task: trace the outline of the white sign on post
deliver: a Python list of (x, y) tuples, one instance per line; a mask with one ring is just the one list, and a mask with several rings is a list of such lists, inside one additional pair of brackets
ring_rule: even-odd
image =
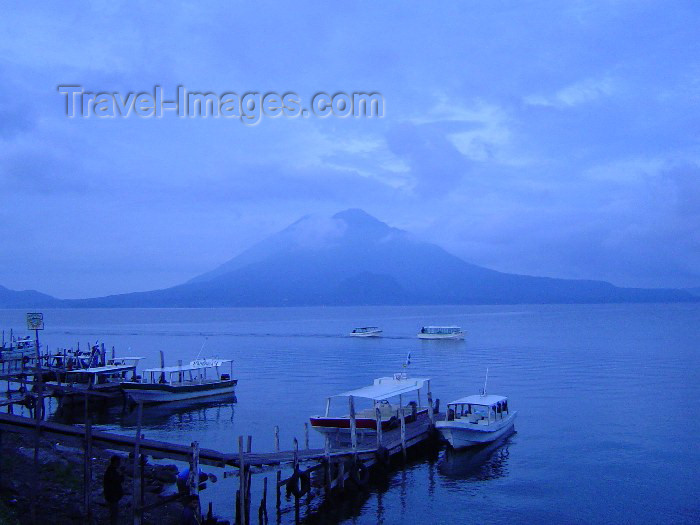
[(44, 330), (43, 317), (43, 313), (27, 313), (26, 315), (27, 325), (28, 330)]

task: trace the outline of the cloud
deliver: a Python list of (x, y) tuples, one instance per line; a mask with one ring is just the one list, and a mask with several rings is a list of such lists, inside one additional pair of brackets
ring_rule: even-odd
[[(304, 215), (360, 206), (388, 223), (413, 230), (474, 261), (506, 270), (562, 276), (604, 277), (621, 284), (700, 286), (695, 264), (696, 188), (700, 127), (697, 112), (700, 72), (699, 9), (689, 3), (669, 9), (652, 2), (532, 2), (526, 5), (482, 3), (466, 10), (454, 5), (350, 6), (321, 14), (313, 2), (288, 12), (273, 6), (183, 3), (167, 10), (153, 3), (134, 8), (118, 2), (103, 2), (88, 9), (14, 4), (0, 20), (3, 83), (0, 87), (0, 233), (12, 243), (21, 238), (26, 260), (0, 255), (0, 284), (70, 295), (114, 292), (173, 284), (216, 266), (247, 246)], [(318, 91), (380, 91), (387, 103), (384, 119), (269, 119), (252, 128), (227, 120), (66, 119), (56, 85), (77, 82), (94, 91), (141, 91), (158, 84), (169, 90), (182, 83), (194, 90), (295, 91), (306, 98)], [(24, 221), (28, 199), (40, 212), (42, 228), (30, 228)]]
[(585, 79), (561, 88), (552, 95), (529, 95), (524, 97), (524, 101), (527, 105), (550, 107), (561, 109), (568, 108), (597, 101), (615, 94), (618, 89), (614, 80), (609, 77), (594, 79)]

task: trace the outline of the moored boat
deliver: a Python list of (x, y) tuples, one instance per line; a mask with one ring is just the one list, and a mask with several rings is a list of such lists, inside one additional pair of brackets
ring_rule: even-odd
[(430, 389), (430, 378), (410, 378), (404, 373), (398, 373), (390, 377), (376, 378), (372, 385), (338, 394), (327, 398), (325, 416), (311, 416), (310, 423), (312, 428), (328, 437), (332, 445), (341, 445), (349, 443), (351, 439), (351, 415), (331, 416), (331, 401), (335, 398), (344, 398), (350, 400), (351, 410), (355, 408), (355, 399), (371, 405), (365, 408), (359, 407), (355, 410), (354, 419), (359, 445), (365, 440), (376, 439), (377, 429), (380, 424), (383, 432), (399, 426), (402, 416), (407, 426), (428, 416), (429, 407), (421, 405), (421, 390), (425, 389), (426, 394)]
[[(122, 383), (122, 388), (132, 401), (139, 403), (158, 403), (187, 400), (225, 394), (233, 394), (238, 380), (232, 378), (233, 368), (232, 359), (196, 359), (186, 365), (152, 368), (143, 371), (143, 378), (139, 381), (131, 381)], [(230, 364), (230, 373), (222, 373), (220, 369), (225, 364)]]
[(352, 330), (352, 331), (349, 335), (353, 337), (377, 337), (382, 334), (382, 330), (378, 327), (360, 327)]
[(53, 391), (60, 396), (62, 405), (69, 404), (83, 400), (85, 395), (106, 400), (121, 398), (121, 384), (125, 381), (134, 380), (138, 364), (142, 357), (123, 357), (118, 359), (111, 360), (103, 366), (93, 366), (84, 368), (68, 369), (57, 375), (56, 379), (45, 382), (44, 385), (48, 390)]
[(464, 339), (465, 334), (459, 326), (423, 326), (417, 336), (420, 339), (432, 339), (436, 340), (447, 339), (449, 340), (454, 339)]
[(507, 398), (499, 395), (482, 394), (468, 396), (460, 398), (447, 404), (446, 420), (436, 422), (436, 427), (444, 439), (454, 448), (461, 448), (489, 443), (498, 439), (512, 432), (514, 428), (514, 421), (517, 415), (517, 411), (510, 411)]

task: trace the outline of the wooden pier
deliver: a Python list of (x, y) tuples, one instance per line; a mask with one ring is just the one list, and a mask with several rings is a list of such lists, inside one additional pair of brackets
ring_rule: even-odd
[[(276, 478), (272, 481), (276, 492), (276, 510), (280, 512), (282, 491), (294, 497), (295, 510), (298, 514), (300, 499), (315, 491), (324, 496), (364, 489), (374, 471), (384, 472), (391, 468), (395, 458), (404, 459), (408, 450), (422, 444), (436, 444), (433, 424), (435, 417), (424, 415), (409, 423), (378, 435), (376, 444), (336, 448), (312, 449), (308, 447), (308, 424), (305, 425), (305, 448), (299, 448), (298, 440), (294, 438), (294, 449), (279, 450), (279, 429), (275, 429), (276, 443), (274, 452), (252, 452), (250, 435), (245, 441), (241, 435), (238, 452), (223, 452), (200, 447), (196, 442), (186, 445), (148, 439), (142, 435), (140, 425), (135, 436), (130, 436), (95, 430), (88, 420), (86, 425), (69, 425), (4, 413), (0, 413), (0, 432), (21, 433), (38, 439), (39, 435), (84, 449), (86, 457), (86, 472), (91, 472), (89, 455), (92, 448), (124, 451), (138, 457), (151, 456), (157, 459), (168, 459), (185, 462), (198, 467), (190, 472), (197, 472), (200, 464), (221, 468), (232, 467), (237, 469), (239, 480), (235, 523), (250, 524), (250, 489), (252, 481), (252, 468), (259, 472), (276, 470)], [(259, 523), (267, 523), (267, 492), (268, 480), (265, 476), (263, 495), (258, 511)], [(196, 480), (189, 484), (191, 494), (198, 494), (201, 487)], [(292, 473), (283, 478), (281, 468), (290, 468)], [(86, 501), (86, 517), (89, 513), (89, 501)]]
[[(117, 398), (114, 393), (61, 381), (74, 370), (68, 366), (68, 352), (64, 350), (55, 354), (40, 354), (37, 343), (36, 354), (7, 355), (8, 359), (0, 359), (0, 379), (8, 382), (6, 398), (0, 400), (0, 406), (7, 406), (8, 413), (0, 413), (0, 439), (3, 431), (24, 434), (34, 438), (34, 468), (38, 474), (39, 438), (43, 436), (83, 449), (86, 488), (92, 478), (92, 448), (123, 451), (134, 455), (134, 495), (143, 493), (143, 466), (146, 456), (189, 463), (190, 474), (185, 495), (196, 497), (204, 486), (198, 479), (199, 465), (237, 469), (239, 487), (236, 492), (236, 524), (246, 525), (250, 523), (250, 499), (253, 469), (258, 473), (275, 470), (274, 486), (278, 521), (281, 515), (281, 490), (294, 497), (295, 512), (298, 519), (300, 498), (317, 493), (327, 497), (364, 489), (373, 473), (386, 473), (401, 460), (405, 462), (409, 450), (424, 445), (437, 446), (434, 424), (441, 416), (433, 405), (432, 394), (427, 392), (428, 410), (417, 411), (415, 402), (412, 407), (399, 405), (396, 427), (383, 431), (381, 411), (375, 406), (375, 433), (370, 434), (370, 442), (357, 443), (363, 431), (357, 429), (353, 394), (348, 396), (350, 415), (349, 444), (332, 447), (327, 436), (324, 449), (309, 448), (309, 423), (304, 424), (304, 447), (295, 437), (292, 449), (282, 450), (279, 441), (279, 428), (275, 427), (275, 450), (270, 452), (253, 452), (251, 436), (239, 436), (237, 452), (224, 452), (200, 447), (197, 442), (186, 445), (148, 439), (141, 432), (143, 405), (138, 405), (138, 421), (136, 435), (130, 436), (93, 429), (90, 417), (89, 399)], [(70, 425), (45, 421), (44, 397), (52, 396), (65, 399), (79, 395), (85, 410), (85, 425)], [(104, 345), (90, 347), (89, 362), (105, 368), (106, 356)], [(263, 497), (257, 512), (259, 523), (267, 523), (267, 499), (268, 477), (263, 478)], [(140, 505), (136, 500), (132, 506), (135, 524), (141, 523), (144, 507), (142, 495)], [(84, 503), (85, 523), (91, 523), (91, 506), (89, 490), (85, 488)], [(30, 418), (12, 414), (12, 404), (21, 404), (30, 408)], [(46, 382), (51, 373), (57, 381)], [(17, 390), (10, 390), (10, 384), (19, 385)], [(76, 359), (80, 356), (79, 350), (73, 353)], [(139, 482), (138, 464), (142, 464)], [(281, 476), (284, 468), (288, 477)]]

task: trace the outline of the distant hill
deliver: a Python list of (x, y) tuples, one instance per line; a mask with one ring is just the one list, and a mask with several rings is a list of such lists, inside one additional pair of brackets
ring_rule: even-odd
[(60, 300), (45, 294), (32, 290), (16, 291), (0, 286), (0, 308), (15, 308), (38, 307), (49, 307), (60, 305)]
[(220, 266), (181, 285), (166, 289), (81, 300), (62, 301), (65, 306), (116, 307), (186, 307), (423, 304), (600, 303), (697, 301), (697, 297), (683, 290), (620, 288), (603, 281), (555, 279), (503, 273), (468, 263), (434, 244), (416, 240), (406, 232), (389, 226), (361, 210), (350, 209), (325, 219), (305, 217)]

